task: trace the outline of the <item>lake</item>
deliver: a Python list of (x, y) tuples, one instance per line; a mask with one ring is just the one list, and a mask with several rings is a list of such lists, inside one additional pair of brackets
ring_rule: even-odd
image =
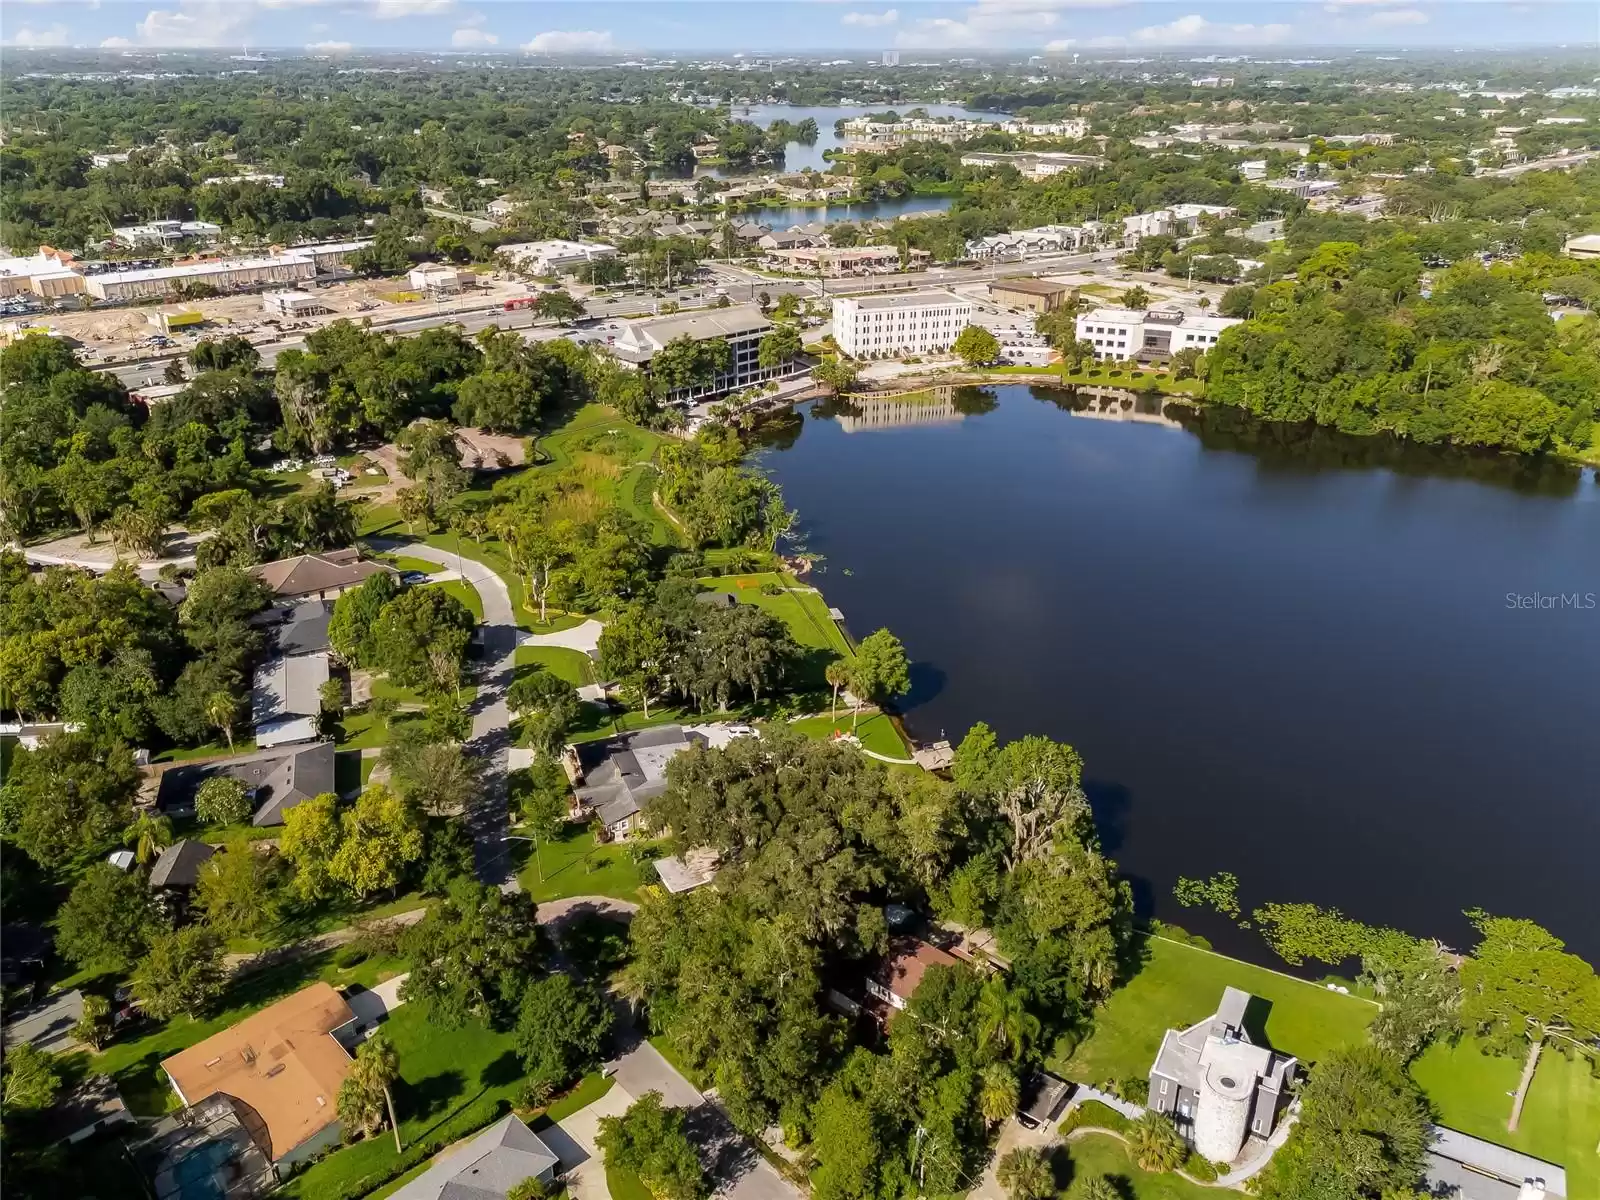
[(845, 221), (892, 220), (906, 213), (948, 210), (954, 198), (948, 196), (908, 196), (869, 201), (848, 205), (818, 206), (794, 205), (783, 207), (765, 207), (742, 210), (737, 214), (740, 219), (754, 221), (780, 231), (796, 225), (817, 221), (828, 223)]
[[(914, 691), (901, 706), (914, 737), (955, 739), (983, 719), (1005, 739), (1038, 732), (1077, 746), (1106, 848), (1133, 881), (1140, 910), (1209, 936), (1222, 950), (1273, 962), (1256, 935), (1171, 898), (1177, 876), (1236, 872), (1245, 909), (1269, 901), (1312, 901), (1462, 947), (1473, 941), (1461, 911), (1472, 906), (1539, 921), (1592, 961), (1600, 959), (1595, 887), (1600, 801), (1592, 759), (1600, 698), (1600, 536), (1600, 488), (1591, 472), (1258, 423), (1232, 410), (1188, 411), (1148, 397), (1080, 415), (1072, 391), (1010, 386), (963, 390), (922, 406), (885, 401), (841, 418), (815, 409), (772, 437), (760, 460), (799, 512), (802, 543), (826, 558), (815, 580), (857, 637), (888, 625), (913, 657)], [(1578, 592), (1578, 609), (1548, 600)]]
[[(817, 141), (811, 145), (795, 142), (787, 143), (783, 167), (788, 171), (801, 171), (807, 167), (826, 172), (831, 165), (824, 157), (825, 150), (842, 148), (843, 140), (835, 134), (835, 123), (840, 120), (889, 111), (905, 114), (914, 108), (924, 109), (929, 116), (976, 120), (1004, 120), (1004, 114), (979, 112), (958, 106), (907, 101), (893, 106), (806, 106), (777, 104), (734, 107), (731, 112), (732, 118), (751, 122), (765, 129), (779, 119), (798, 124), (809, 118), (815, 120), (819, 133)], [(714, 174), (725, 178), (719, 168)]]

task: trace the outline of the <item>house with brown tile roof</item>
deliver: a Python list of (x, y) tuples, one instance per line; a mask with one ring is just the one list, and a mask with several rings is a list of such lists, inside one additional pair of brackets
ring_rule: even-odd
[(312, 598), (330, 600), (359, 585), (372, 576), (381, 573), (397, 574), (394, 568), (384, 563), (361, 558), (356, 548), (348, 547), (314, 554), (305, 554), (256, 566), (250, 571), (272, 591), (275, 604), (284, 604)]
[(897, 1010), (904, 1010), (930, 966), (956, 966), (960, 960), (940, 948), (914, 937), (897, 938), (891, 943), (889, 955), (866, 981), (865, 987), (869, 996)]
[(185, 1108), (199, 1104), (216, 1095), (226, 1096), (254, 1117), (243, 1122), (275, 1164), (297, 1161), (338, 1142), (339, 1132), (336, 1104), (339, 1091), (353, 1060), (333, 1032), (356, 1018), (343, 996), (326, 982), (319, 982), (256, 1013), (200, 1043), (162, 1061), (162, 1067)]

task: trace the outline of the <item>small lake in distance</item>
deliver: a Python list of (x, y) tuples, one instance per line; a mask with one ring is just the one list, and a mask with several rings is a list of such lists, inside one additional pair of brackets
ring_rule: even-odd
[(1595, 889), (1600, 793), (1590, 759), (1600, 718), (1600, 608), (1515, 608), (1517, 595), (1600, 594), (1600, 488), (1591, 472), (1258, 423), (1232, 410), (1187, 411), (1149, 399), (1094, 416), (1070, 411), (1086, 401), (1065, 390), (1006, 386), (962, 390), (923, 406), (889, 402), (835, 417), (817, 409), (771, 437), (759, 460), (800, 513), (803, 544), (826, 558), (815, 580), (858, 638), (883, 625), (900, 635), (913, 661), (914, 690), (901, 706), (914, 737), (956, 739), (981, 719), (1005, 739), (1038, 732), (1077, 746), (1106, 848), (1133, 881), (1140, 910), (1209, 936), (1220, 949), (1271, 962), (1257, 935), (1171, 898), (1176, 877), (1234, 871), (1245, 910), (1268, 901), (1311, 901), (1461, 947), (1472, 944), (1465, 907), (1537, 920), (1591, 961), (1600, 957)]

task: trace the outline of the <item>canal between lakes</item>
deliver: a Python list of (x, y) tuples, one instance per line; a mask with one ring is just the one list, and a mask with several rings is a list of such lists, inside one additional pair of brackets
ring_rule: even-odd
[[(1600, 718), (1600, 607), (1600, 494), (1593, 473), (1253, 422), (1230, 409), (1191, 413), (1149, 398), (1095, 418), (1075, 413), (1072, 391), (1006, 386), (917, 405), (887, 403), (844, 417), (814, 410), (771, 437), (759, 460), (798, 511), (803, 546), (826, 557), (816, 581), (858, 637), (886, 625), (902, 638), (915, 664), (905, 723), (917, 739), (958, 738), (980, 719), (1007, 739), (1038, 732), (1078, 747), (1105, 847), (1133, 881), (1139, 910), (1207, 935), (1222, 949), (1263, 960), (1258, 936), (1172, 899), (1176, 877), (1236, 872), (1243, 904), (1308, 900), (1464, 948), (1472, 938), (1461, 911), (1472, 906), (1539, 921), (1591, 960), (1600, 960), (1596, 891), (1600, 796), (1592, 754)], [(1578, 609), (1536, 598), (1578, 594)]]

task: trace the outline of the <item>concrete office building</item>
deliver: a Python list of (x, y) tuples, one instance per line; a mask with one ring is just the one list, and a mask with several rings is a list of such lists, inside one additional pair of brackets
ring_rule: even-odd
[(960, 332), (972, 321), (973, 303), (946, 291), (927, 291), (899, 295), (837, 298), (833, 301), (833, 333), (842, 353), (852, 358), (889, 358), (907, 355), (948, 352)]
[(1076, 322), (1077, 340), (1093, 343), (1097, 359), (1122, 359), (1163, 360), (1185, 348), (1196, 348), (1204, 352), (1215, 346), (1222, 330), (1240, 323), (1240, 319), (1198, 315), (1171, 308), (1143, 310), (1105, 308), (1079, 315)]
[(616, 257), (616, 247), (601, 243), (588, 243), (557, 239), (501, 245), (495, 250), (496, 255), (507, 259), (518, 269), (537, 275), (554, 275), (573, 270), (591, 261)]
[(313, 258), (296, 256), (224, 260), (161, 268), (111, 272), (86, 277), (85, 284), (90, 296), (110, 302), (130, 301), (166, 295), (186, 283), (201, 283), (226, 291), (246, 290), (250, 288), (313, 279), (317, 273)]
[(760, 367), (758, 359), (760, 341), (773, 327), (756, 304), (749, 304), (625, 322), (610, 350), (620, 362), (648, 371), (651, 359), (673, 341), (686, 336), (695, 341), (725, 340), (730, 350), (729, 368), (706, 384), (672, 390), (668, 401), (685, 403), (718, 396), (770, 380), (793, 376), (807, 369), (799, 358), (773, 368)]

